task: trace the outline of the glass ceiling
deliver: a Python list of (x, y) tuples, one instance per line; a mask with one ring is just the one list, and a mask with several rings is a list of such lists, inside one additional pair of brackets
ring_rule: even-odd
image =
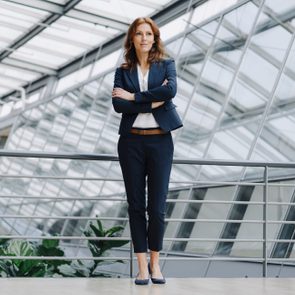
[(56, 76), (58, 70), (93, 49), (97, 49), (102, 45), (116, 36), (125, 32), (130, 22), (139, 15), (152, 15), (160, 11), (170, 4), (176, 1), (166, 0), (148, 1), (124, 0), (85, 0), (79, 1), (75, 0), (47, 1), (8, 1), (0, 1), (0, 75), (1, 79), (0, 86), (0, 97), (29, 84), (46, 75)]
[[(19, 4), (24, 1), (1, 1), (1, 62), (0, 67), (2, 100), (6, 102), (2, 108), (1, 116), (8, 116), (11, 109), (22, 108), (9, 94), (18, 87), (38, 88), (39, 79), (41, 87), (27, 97), (28, 105), (54, 94), (54, 98), (37, 103), (20, 114), (15, 121), (6, 145), (7, 149), (85, 152), (115, 154), (120, 115), (114, 112), (111, 103), (110, 91), (112, 87), (115, 66), (122, 60), (122, 39), (116, 44), (116, 39), (125, 34), (127, 26), (134, 17), (133, 12), (140, 7), (141, 14), (156, 15), (160, 10), (167, 18), (161, 24), (161, 32), (169, 54), (176, 59), (178, 78), (178, 92), (174, 100), (185, 127), (173, 132), (175, 143), (175, 157), (180, 158), (192, 158), (273, 161), (295, 161), (295, 142), (293, 134), (295, 129), (295, 72), (295, 5), (294, 0), (208, 1), (199, 7), (187, 10), (170, 19), (169, 10), (176, 1), (145, 1), (143, 7), (137, 0), (121, 1), (89, 1), (28, 1), (26, 6)], [(77, 163), (77, 161), (29, 160), (2, 159), (2, 173), (68, 176), (93, 176), (117, 178), (121, 176), (118, 163), (100, 163), (94, 167), (89, 163)], [(80, 182), (66, 181), (60, 185), (38, 180), (26, 183), (22, 180), (14, 185), (10, 182), (2, 183), (4, 193), (22, 194), (25, 190), (28, 195), (75, 196), (111, 195), (124, 192), (123, 187), (120, 183), (86, 181)], [(172, 181), (209, 180), (236, 180), (261, 177), (260, 171), (230, 167), (203, 167), (175, 165), (172, 172), (171, 188), (180, 187)], [(293, 171), (271, 169), (270, 177), (294, 177)], [(52, 212), (67, 213), (71, 205), (63, 206), (62, 202), (53, 202)], [(105, 203), (92, 207), (92, 214), (106, 212), (112, 205)], [(40, 214), (48, 210), (48, 203), (41, 204), (26, 209)], [(227, 200), (236, 199), (236, 193), (226, 191), (222, 197)], [(14, 210), (23, 211), (22, 203), (11, 199)], [(71, 212), (75, 212), (83, 208), (81, 202), (76, 202)], [(13, 21), (8, 17), (12, 12), (16, 16)], [(90, 63), (88, 52), (94, 52)], [(44, 226), (51, 227), (48, 221)], [(41, 83), (46, 77), (46, 83)]]
[[(293, 92), (295, 75), (293, 68), (294, 61), (292, 40), (294, 3), (286, 0), (282, 6), (278, 0), (266, 0), (260, 12), (261, 1), (214, 0), (208, 1), (192, 10), (188, 5), (182, 14), (175, 13), (175, 18), (169, 18), (170, 7), (177, 5), (176, 1), (145, 1), (143, 5), (137, 0), (113, 1), (78, 0), (64, 1), (27, 1), (25, 6), (21, 1), (0, 1), (1, 15), (1, 32), (0, 95), (4, 104), (0, 112), (0, 117), (9, 117), (11, 110), (21, 110), (23, 106), (12, 90), (21, 91), (21, 86), (29, 91), (45, 77), (45, 85), (26, 98), (27, 106), (41, 99), (69, 90), (71, 94), (79, 97), (79, 85), (84, 86), (85, 93), (92, 98), (97, 97), (97, 88), (102, 87), (106, 97), (112, 85), (113, 68), (122, 60), (122, 38), (118, 47), (111, 41), (124, 35), (129, 24), (138, 14), (153, 16), (160, 12), (164, 15), (168, 14), (166, 22), (160, 20), (161, 32), (169, 54), (176, 59), (178, 68), (178, 94), (175, 99), (179, 112), (183, 119), (185, 127), (175, 134), (179, 156), (201, 157), (205, 158), (248, 159), (267, 160), (272, 155), (273, 159), (284, 160), (291, 158), (285, 150), (277, 152), (271, 151), (272, 144), (264, 138), (263, 142), (259, 136), (268, 133), (268, 129), (281, 129), (279, 142), (293, 142), (290, 131), (293, 125), (292, 115), (282, 117), (274, 115), (293, 98), (288, 95)], [(270, 108), (268, 121), (263, 113), (268, 104)], [(99, 84), (93, 80), (96, 76), (103, 77), (103, 83)], [(89, 52), (94, 52), (92, 62), (87, 62)], [(231, 8), (219, 18), (218, 12)], [(255, 146), (261, 147), (263, 152), (255, 152)], [(111, 44), (104, 54), (100, 54), (108, 46), (104, 44)], [(109, 112), (109, 104), (103, 110)], [(198, 0), (186, 2), (197, 4)], [(231, 10), (234, 4), (238, 8)]]
[[(173, 0), (151, 0), (147, 1), (133, 0), (65, 0), (46, 1), (36, 0), (27, 1), (13, 0), (0, 1), (0, 78), (0, 105), (9, 102), (0, 112), (0, 117), (9, 115), (10, 111), (24, 106), (16, 101), (20, 100), (22, 88), (26, 88), (21, 100), (25, 100), (24, 93), (29, 93), (33, 84), (45, 78), (52, 77), (59, 79), (61, 68), (73, 73), (77, 68), (71, 70), (71, 65), (79, 59), (79, 69), (84, 68), (83, 77), (87, 77), (88, 71), (83, 59), (91, 51), (95, 51), (95, 60), (99, 59), (100, 50), (104, 45), (125, 33), (131, 21), (141, 15), (153, 16), (164, 11), (177, 1)], [(192, 19), (196, 24), (237, 2), (237, 0), (228, 0), (224, 1), (212, 0), (206, 2), (192, 15)], [(163, 40), (166, 40), (187, 28), (189, 13), (167, 22), (161, 27)], [(100, 71), (107, 70), (113, 65), (106, 62), (103, 67), (99, 65)], [(190, 4), (196, 4), (201, 1), (187, 1), (187, 12)], [(27, 104), (35, 100), (29, 99)]]

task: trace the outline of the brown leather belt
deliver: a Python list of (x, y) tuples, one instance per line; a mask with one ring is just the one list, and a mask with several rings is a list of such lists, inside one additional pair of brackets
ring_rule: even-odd
[(151, 135), (166, 134), (167, 132), (159, 128), (155, 129), (143, 129), (131, 128), (130, 133), (140, 135)]

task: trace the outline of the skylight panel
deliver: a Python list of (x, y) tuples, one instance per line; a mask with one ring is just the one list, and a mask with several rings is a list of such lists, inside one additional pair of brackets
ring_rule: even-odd
[(128, 1), (116, 0), (102, 1), (92, 0), (84, 0), (79, 3), (75, 8), (86, 12), (98, 15), (103, 16), (110, 19), (128, 23), (132, 20), (140, 16), (146, 16), (151, 14), (155, 10), (149, 7), (144, 6), (144, 2), (139, 3), (135, 3)]
[(291, 34), (285, 29), (281, 26), (276, 26), (268, 30), (261, 32), (253, 37), (252, 41), (255, 45), (259, 46), (262, 50), (268, 53), (272, 56), (277, 60), (281, 62), (283, 60), (291, 38)]
[(66, 41), (73, 42), (73, 43), (85, 48), (88, 48), (116, 35), (120, 31), (105, 26), (75, 19), (65, 16), (64, 16), (50, 26), (45, 33), (47, 37), (55, 38), (59, 37)]
[(266, 0), (265, 5), (266, 6), (270, 8), (274, 11), (279, 14), (285, 12), (294, 10), (295, 6), (295, 5), (294, 1), (290, 1), (274, 0)]
[(47, 0), (45, 1), (52, 2), (58, 4), (64, 5), (69, 1), (67, 0)]
[(221, 0), (223, 1), (217, 0), (210, 0), (208, 1), (207, 1), (203, 4), (197, 7), (194, 12), (193, 16), (191, 20), (191, 23), (196, 25), (218, 13), (223, 10), (237, 3), (239, 1), (237, 0)]
[(7, 46), (16, 38), (20, 37), (32, 27), (39, 24), (43, 19), (49, 15), (48, 13), (43, 11), (27, 7), (22, 5), (0, 1), (0, 34), (1, 38), (5, 38)]
[[(272, 65), (260, 56), (252, 51), (249, 48), (245, 56), (240, 72), (246, 75), (266, 90), (270, 92), (271, 91), (278, 73), (278, 69)], [(255, 67), (252, 66), (255, 65)]]
[(4, 64), (0, 64), (0, 75), (11, 77), (13, 77), (17, 79), (30, 80), (38, 77), (38, 74), (35, 73), (30, 71), (27, 71), (23, 69), (16, 69), (13, 67), (8, 66)]
[(12, 54), (11, 53), (10, 57), (13, 58), (20, 60), (24, 59), (28, 62), (38, 65), (43, 66), (50, 68), (55, 69), (60, 65), (67, 61), (67, 58), (63, 57), (54, 56), (54, 55), (47, 53), (41, 52), (37, 50), (28, 49), (24, 47), (21, 47), (21, 48), (17, 50)]
[(243, 108), (244, 110), (253, 109), (260, 107), (265, 104), (266, 97), (264, 101), (261, 95), (258, 94), (255, 90), (250, 88), (247, 84), (243, 83), (241, 80), (237, 80), (233, 87), (231, 94), (232, 99), (231, 102), (236, 105)]
[(189, 14), (189, 13), (184, 14), (186, 15), (182, 15), (174, 20), (165, 25), (161, 27), (160, 28), (161, 34), (161, 38), (164, 42), (165, 41), (171, 38), (184, 31), (188, 24)]
[(292, 145), (294, 145), (294, 136), (295, 125), (295, 121), (293, 116), (284, 116), (286, 117), (277, 118), (270, 120), (268, 123), (271, 127), (275, 134), (281, 134), (287, 138), (289, 143), (293, 143)]

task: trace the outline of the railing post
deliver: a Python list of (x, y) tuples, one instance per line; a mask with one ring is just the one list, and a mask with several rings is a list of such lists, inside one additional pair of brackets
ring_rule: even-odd
[(267, 277), (267, 231), (268, 211), (268, 166), (265, 166), (264, 169), (264, 178), (263, 197), (263, 222), (264, 220), (263, 227), (263, 277)]
[(131, 240), (130, 242), (130, 278), (134, 277), (133, 276), (133, 245)]

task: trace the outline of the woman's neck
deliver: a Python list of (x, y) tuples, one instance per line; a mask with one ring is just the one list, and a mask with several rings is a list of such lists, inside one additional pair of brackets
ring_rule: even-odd
[(148, 54), (137, 54), (137, 58), (139, 63), (141, 67), (145, 68), (148, 67)]

